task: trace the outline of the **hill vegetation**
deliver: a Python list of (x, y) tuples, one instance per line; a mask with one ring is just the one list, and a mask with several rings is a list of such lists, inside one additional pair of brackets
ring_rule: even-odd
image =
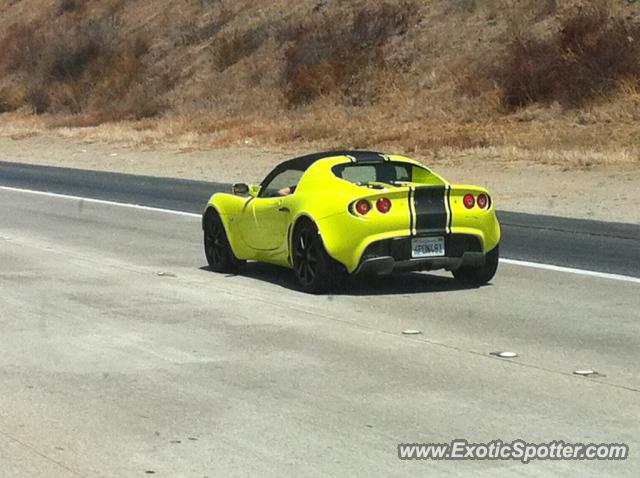
[(482, 151), (552, 161), (581, 161), (586, 155), (599, 161), (639, 161), (638, 122), (640, 114), (640, 7), (629, 1), (495, 0), (295, 0), (252, 1), (244, 0), (7, 0), (0, 2), (0, 109), (4, 122), (24, 121), (46, 128), (82, 128), (83, 134), (135, 138), (141, 142), (180, 141), (186, 146), (202, 147), (239, 143), (377, 147), (432, 154), (448, 150)]

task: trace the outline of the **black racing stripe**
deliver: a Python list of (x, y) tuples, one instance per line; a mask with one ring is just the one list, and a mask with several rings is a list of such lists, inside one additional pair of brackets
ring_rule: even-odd
[(446, 186), (426, 186), (415, 188), (414, 197), (414, 202), (416, 214), (416, 232), (418, 235), (425, 234), (433, 234), (437, 233), (446, 234), (447, 221), (448, 221), (445, 204), (446, 196)]
[(415, 211), (413, 203), (413, 188), (409, 188), (408, 198), (408, 202), (410, 221), (410, 228), (409, 226), (410, 235), (413, 236), (414, 223)]
[(452, 228), (453, 213), (450, 199), (451, 195), (451, 186), (447, 186), (446, 193), (446, 200), (448, 207), (449, 214), (447, 228), (447, 232), (451, 234)]

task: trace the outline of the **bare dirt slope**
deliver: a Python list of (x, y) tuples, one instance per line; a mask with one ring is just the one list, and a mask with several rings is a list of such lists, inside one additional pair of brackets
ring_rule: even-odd
[[(426, 153), (440, 148), (506, 148), (535, 161), (540, 155), (562, 164), (567, 157), (597, 152), (601, 161), (638, 161), (637, 121), (640, 117), (640, 28), (637, 17), (640, 7), (624, 0), (463, 0), (403, 1), (282, 0), (257, 2), (248, 0), (107, 0), (6, 0), (0, 2), (0, 112), (47, 113), (40, 121), (44, 128), (84, 127), (110, 123), (120, 125), (109, 133), (119, 138), (139, 132), (142, 139), (180, 138), (196, 148), (235, 144), (247, 140), (263, 144), (303, 143), (313, 145), (383, 146)], [(11, 115), (0, 119), (1, 124), (13, 121)]]

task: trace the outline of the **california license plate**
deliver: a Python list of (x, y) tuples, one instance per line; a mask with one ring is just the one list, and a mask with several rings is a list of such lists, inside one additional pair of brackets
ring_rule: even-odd
[(437, 257), (445, 256), (445, 241), (444, 237), (421, 237), (412, 239), (412, 257), (414, 258)]

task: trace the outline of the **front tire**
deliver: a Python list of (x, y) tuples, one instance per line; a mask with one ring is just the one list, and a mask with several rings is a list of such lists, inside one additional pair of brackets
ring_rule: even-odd
[(499, 262), (499, 246), (496, 246), (495, 248), (486, 254), (485, 263), (484, 265), (479, 267), (475, 266), (464, 266), (452, 271), (454, 278), (463, 284), (477, 287), (488, 283), (495, 275), (497, 271)]
[(204, 243), (205, 255), (211, 270), (215, 272), (226, 273), (236, 273), (242, 261), (238, 260), (234, 254), (231, 247), (221, 219), (216, 210), (210, 210), (205, 217), (204, 226)]
[(341, 283), (346, 274), (343, 266), (331, 257), (327, 252), (315, 226), (310, 222), (303, 222), (297, 226), (294, 232), (292, 246), (292, 256), (295, 275), (302, 290), (307, 293), (318, 294), (327, 292)]

